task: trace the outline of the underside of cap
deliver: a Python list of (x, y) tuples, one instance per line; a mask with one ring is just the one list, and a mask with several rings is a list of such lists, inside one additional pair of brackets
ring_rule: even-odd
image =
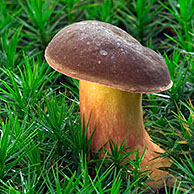
[(147, 93), (163, 91), (169, 89), (172, 85), (167, 67), (162, 57), (152, 50), (143, 46), (129, 34), (117, 27), (107, 23), (96, 21), (84, 21), (69, 25), (57, 33), (51, 41), (46, 49), (45, 56), (47, 61), (55, 70), (72, 77), (82, 80), (94, 82), (118, 89), (131, 92)]

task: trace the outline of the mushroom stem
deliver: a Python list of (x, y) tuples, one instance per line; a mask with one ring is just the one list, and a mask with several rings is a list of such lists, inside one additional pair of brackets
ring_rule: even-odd
[(80, 101), (81, 115), (85, 117), (86, 123), (92, 110), (91, 119), (89, 125), (88, 135), (90, 136), (96, 124), (97, 129), (94, 135), (93, 147), (94, 151), (98, 151), (109, 139), (112, 139), (115, 143), (119, 145), (126, 138), (127, 145), (131, 147), (142, 146), (142, 150), (145, 145), (146, 132), (144, 128), (143, 122), (141, 100), (143, 96), (139, 93), (131, 93), (119, 90), (102, 85), (86, 81), (80, 81)]
[[(153, 161), (149, 161), (151, 160), (159, 155), (157, 152), (163, 153), (165, 151), (157, 145), (152, 142), (151, 139), (145, 129), (143, 121), (142, 106), (142, 95), (139, 93), (132, 93), (124, 91), (119, 90), (99, 84), (81, 80), (80, 83), (80, 108), (81, 118), (83, 121), (83, 115), (86, 123), (87, 123), (91, 114), (88, 131), (88, 138), (92, 133), (95, 126), (97, 127), (93, 137), (92, 146), (92, 150), (96, 152), (106, 143), (112, 138), (113, 142), (119, 145), (125, 140), (127, 148), (128, 146), (132, 150), (138, 150), (141, 155), (146, 145), (146, 151), (142, 162), (142, 166), (146, 166), (151, 164), (154, 162), (155, 164), (148, 168), (154, 172), (151, 175), (152, 178), (158, 179), (162, 178), (168, 174), (167, 172), (156, 169), (161, 166), (171, 166), (168, 158), (163, 159), (159, 158)], [(110, 153), (110, 149), (107, 144), (106, 148)], [(157, 183), (158, 188), (163, 184), (162, 181), (161, 184)]]

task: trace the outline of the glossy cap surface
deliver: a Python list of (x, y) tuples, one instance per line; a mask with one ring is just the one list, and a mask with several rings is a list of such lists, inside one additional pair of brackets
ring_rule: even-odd
[(137, 40), (121, 29), (117, 27), (107, 23), (96, 21), (81, 21), (67, 26), (57, 33), (51, 41), (46, 49), (45, 57), (50, 66), (52, 66), (55, 70), (72, 77), (82, 80), (94, 82), (122, 90), (132, 92), (146, 93), (157, 92), (169, 89), (172, 85), (167, 67), (162, 57), (152, 50), (141, 45)]

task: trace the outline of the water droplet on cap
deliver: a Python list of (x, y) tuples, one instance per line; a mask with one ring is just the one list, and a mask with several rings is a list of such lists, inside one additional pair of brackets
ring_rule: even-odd
[(117, 46), (120, 46), (120, 42), (117, 42)]
[(105, 50), (100, 50), (100, 54), (104, 56), (105, 56), (109, 53)]

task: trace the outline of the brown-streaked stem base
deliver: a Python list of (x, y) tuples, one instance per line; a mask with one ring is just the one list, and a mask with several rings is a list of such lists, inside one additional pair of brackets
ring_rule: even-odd
[[(96, 130), (93, 137), (92, 144), (92, 150), (96, 152), (105, 144), (111, 139), (112, 139), (114, 143), (120, 145), (125, 139), (126, 143), (126, 146), (131, 148), (131, 150), (139, 150), (140, 155), (141, 155), (146, 145), (146, 151), (141, 165), (146, 166), (152, 164), (154, 164), (149, 167), (145, 169), (153, 171), (150, 177), (156, 181), (149, 181), (148, 184), (151, 188), (156, 189), (161, 188), (164, 183), (164, 177), (168, 176), (168, 172), (157, 169), (160, 167), (169, 167), (171, 163), (168, 158), (164, 158), (160, 157), (151, 162), (151, 160), (160, 155), (157, 153), (164, 153), (164, 150), (157, 145), (151, 141), (151, 139), (145, 129), (143, 121), (142, 106), (142, 95), (139, 93), (132, 93), (111, 88), (103, 85), (90, 82), (86, 81), (80, 81), (80, 106), (81, 120), (83, 120), (83, 116), (84, 114), (85, 123), (87, 123), (91, 114), (88, 131), (88, 138), (91, 135), (96, 125)], [(109, 152), (110, 150), (107, 143), (106, 148)]]

